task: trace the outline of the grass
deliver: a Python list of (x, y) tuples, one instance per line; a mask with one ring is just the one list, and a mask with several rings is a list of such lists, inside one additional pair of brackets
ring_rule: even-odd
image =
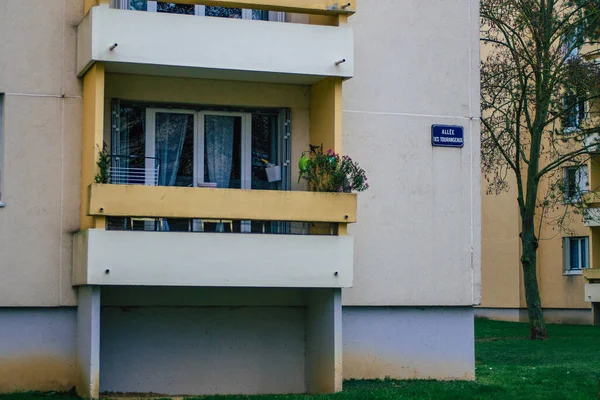
[[(206, 400), (212, 399), (227, 400), (354, 400), (423, 399), (559, 399), (600, 399), (599, 385), (600, 371), (600, 327), (585, 326), (548, 325), (549, 339), (540, 343), (528, 340), (528, 324), (477, 320), (475, 324), (476, 332), (476, 382), (406, 381), (385, 380), (373, 381), (346, 381), (342, 393), (318, 396), (302, 395), (252, 396), (211, 396), (196, 398)], [(0, 400), (77, 400), (73, 394), (16, 393), (8, 395), (0, 395)]]

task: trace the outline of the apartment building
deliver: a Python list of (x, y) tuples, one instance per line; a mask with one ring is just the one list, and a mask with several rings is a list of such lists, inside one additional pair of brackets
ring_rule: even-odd
[[(598, 273), (600, 266), (600, 218), (598, 196), (600, 189), (600, 149), (593, 145), (600, 137), (600, 101), (580, 101), (560, 122), (559, 128), (568, 132), (580, 132), (584, 130), (589, 134), (581, 145), (590, 146), (587, 165), (563, 165), (562, 171), (564, 191), (561, 205), (546, 217), (545, 221), (556, 221), (556, 217), (568, 215), (560, 225), (552, 223), (540, 223), (537, 259), (537, 271), (540, 294), (546, 321), (550, 323), (589, 324), (600, 324), (600, 277)], [(482, 194), (482, 301), (476, 312), (477, 316), (501, 320), (527, 322), (528, 318), (520, 260), (521, 256), (520, 239), (520, 218), (516, 197), (516, 185), (513, 179), (509, 184), (510, 190), (499, 195)], [(598, 50), (587, 44), (579, 50), (584, 57), (591, 60), (598, 59)], [(540, 196), (547, 192), (548, 181), (540, 183)], [(553, 160), (543, 159), (541, 164), (547, 164)], [(583, 204), (584, 210), (580, 213), (581, 207), (572, 204)], [(540, 207), (538, 215), (543, 213)], [(570, 95), (567, 89), (565, 96)]]
[[(343, 378), (383, 378), (474, 379), (474, 305), (480, 302), (479, 80), (478, 3), (474, 1), (415, 2), (406, 0), (209, 0), (182, 0), (171, 3), (139, 0), (0, 0), (0, 274), (0, 391), (76, 389), (81, 396), (95, 398), (102, 392), (181, 394), (329, 393), (341, 390)], [(313, 145), (352, 156), (367, 172), (371, 189), (361, 194), (310, 192), (299, 178), (298, 160)], [(449, 146), (438, 146), (439, 134), (454, 137)]]

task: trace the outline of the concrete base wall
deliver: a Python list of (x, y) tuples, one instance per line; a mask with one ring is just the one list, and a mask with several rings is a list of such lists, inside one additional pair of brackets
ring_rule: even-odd
[(475, 375), (474, 335), (473, 308), (467, 307), (343, 307), (343, 365), (344, 379), (379, 378), (389, 377), (399, 379), (436, 379), (447, 380), (456, 379), (473, 380)]
[(301, 307), (144, 307), (138, 308), (104, 307), (101, 314), (100, 355), (100, 392), (149, 392), (173, 395), (180, 394), (221, 394), (300, 393), (305, 391), (305, 309)]
[(24, 390), (55, 391), (67, 391), (75, 386), (77, 374), (76, 367), (76, 308), (0, 308), (0, 393), (4, 393)]
[[(205, 307), (132, 307), (104, 306), (101, 311), (100, 338), (100, 391), (129, 392), (151, 392), (169, 394), (306, 392), (306, 356), (307, 312), (305, 306)], [(388, 376), (395, 378), (474, 379), (473, 310), (469, 308), (344, 307), (342, 322), (344, 379), (381, 378)], [(0, 393), (24, 390), (69, 391), (77, 382), (76, 356), (77, 330), (77, 308), (0, 308)]]
[[(593, 314), (591, 309), (544, 309), (544, 315), (547, 323), (560, 324), (578, 324), (587, 325), (593, 323)], [(475, 317), (480, 318), (485, 318), (493, 320), (515, 322), (528, 322), (528, 315), (526, 309), (503, 308), (475, 308)]]

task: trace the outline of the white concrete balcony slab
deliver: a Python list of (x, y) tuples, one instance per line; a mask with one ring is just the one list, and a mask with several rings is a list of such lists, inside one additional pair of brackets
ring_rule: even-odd
[(77, 63), (78, 76), (82, 76), (95, 61), (104, 61), (107, 72), (214, 79), (241, 80), (301, 84), (311, 84), (327, 77), (352, 78), (354, 71), (353, 31), (350, 26), (328, 26), (181, 15), (113, 9), (106, 5), (94, 6), (78, 26)]
[(586, 283), (584, 286), (584, 291), (585, 301), (590, 302), (600, 302), (600, 283)]
[(596, 227), (600, 226), (600, 208), (591, 208), (591, 207), (583, 210), (583, 222), (584, 226), (589, 227)]
[(102, 229), (90, 229), (75, 233), (73, 241), (73, 285), (114, 285), (248, 287), (340, 288), (351, 287), (353, 283), (353, 237), (347, 236), (248, 234), (220, 233), (197, 233), (130, 231), (110, 231)]
[(584, 137), (583, 144), (584, 147), (586, 147), (589, 153), (596, 153), (600, 152), (600, 133), (596, 132), (592, 132)]

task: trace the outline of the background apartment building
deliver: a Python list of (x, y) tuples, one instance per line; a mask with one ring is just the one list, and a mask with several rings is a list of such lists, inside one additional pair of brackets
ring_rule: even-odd
[[(562, 204), (545, 216), (544, 223), (540, 223), (537, 269), (539, 288), (546, 321), (552, 323), (564, 323), (583, 324), (598, 323), (599, 312), (592, 312), (600, 300), (595, 283), (600, 260), (600, 244), (598, 231), (600, 224), (597, 195), (600, 187), (600, 169), (598, 148), (590, 147), (588, 165), (565, 165), (561, 168), (564, 190), (561, 200)], [(516, 197), (516, 186), (513, 176), (509, 183), (510, 190), (498, 195), (482, 193), (482, 305), (476, 309), (476, 315), (500, 320), (527, 322), (528, 318), (522, 275), (520, 233), (521, 225)], [(596, 100), (580, 103), (561, 119), (559, 128), (568, 132), (580, 132), (583, 128), (590, 133), (582, 145), (588, 145), (598, 140), (600, 123), (600, 103)], [(579, 52), (589, 59), (598, 59), (598, 50), (587, 44)], [(540, 184), (539, 198), (543, 199), (547, 191), (548, 179)], [(562, 223), (556, 224), (558, 216), (568, 216)], [(545, 165), (553, 160), (544, 158), (541, 163)], [(580, 205), (583, 201), (586, 211), (582, 214)], [(544, 211), (538, 208), (538, 218)], [(567, 87), (564, 95), (570, 95)], [(484, 178), (481, 185), (487, 185)]]
[[(323, 0), (226, 1), (229, 10), (201, 0), (170, 3), (148, 1), (0, 0), (0, 150), (0, 390), (68, 390), (75, 385), (80, 394), (93, 397), (104, 391), (180, 394), (300, 392), (333, 392), (341, 389), (342, 378), (407, 378), (474, 379), (473, 305), (479, 303), (480, 274), (478, 4), (474, 1), (451, 0), (435, 3), (389, 0), (340, 3)], [(297, 159), (314, 143), (354, 157), (366, 169), (371, 189), (359, 195), (310, 193), (298, 182)], [(464, 126), (464, 148), (432, 147), (432, 125)], [(106, 144), (111, 179), (97, 183), (99, 150)], [(281, 168), (281, 179), (269, 180), (262, 157)]]

